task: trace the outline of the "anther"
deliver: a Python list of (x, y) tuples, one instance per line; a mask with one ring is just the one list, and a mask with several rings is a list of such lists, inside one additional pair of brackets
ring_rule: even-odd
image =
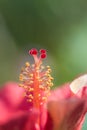
[(25, 65), (27, 67), (31, 66), (30, 65), (29, 62), (26, 62)]

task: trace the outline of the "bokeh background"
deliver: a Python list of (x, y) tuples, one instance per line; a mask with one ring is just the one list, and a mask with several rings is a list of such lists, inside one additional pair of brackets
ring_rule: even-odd
[[(54, 87), (55, 87), (64, 83), (72, 80), (79, 75), (87, 72), (87, 0), (0, 0), (0, 83), (1, 85), (6, 82), (9, 81), (14, 81), (18, 82), (18, 79), (20, 71), (22, 65), (24, 65), (25, 61), (29, 60), (30, 58), (28, 55), (28, 50), (34, 47), (38, 49), (43, 48), (47, 50), (48, 56), (46, 60), (47, 64), (51, 66), (52, 70), (52, 74), (54, 78)], [(86, 125), (87, 121), (83, 127), (84, 130), (85, 130), (87, 126)]]

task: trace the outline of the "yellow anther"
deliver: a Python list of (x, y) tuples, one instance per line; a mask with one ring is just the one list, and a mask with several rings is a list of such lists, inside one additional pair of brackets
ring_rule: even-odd
[(23, 76), (19, 76), (19, 80), (22, 81), (23, 81)]
[(42, 66), (41, 65), (41, 69), (44, 69), (46, 67)]
[(31, 99), (33, 99), (33, 98), (32, 94), (31, 94), (27, 96)]
[(32, 80), (28, 83), (32, 84), (34, 82)]
[(41, 95), (42, 94), (38, 94), (39, 98)]
[(47, 85), (51, 85), (50, 84), (47, 80), (46, 84), (47, 82)]
[(39, 67), (36, 67), (36, 70), (39, 70)]
[(36, 70), (36, 73), (39, 73), (39, 70)]
[(49, 84), (51, 81), (51, 79), (49, 77), (48, 80)]
[(49, 74), (50, 73), (48, 69), (46, 72), (46, 74)]
[(24, 85), (23, 88), (27, 89), (27, 86)]
[(50, 87), (46, 88), (49, 90), (50, 90)]
[(53, 80), (54, 78), (50, 76), (50, 79)]
[(50, 67), (51, 66), (47, 66), (48, 70)]
[(53, 86), (53, 83), (51, 81), (50, 86)]
[(39, 84), (39, 88), (42, 88), (44, 86), (40, 85)]
[(33, 73), (30, 73), (29, 76), (32, 77), (33, 77)]
[(37, 75), (36, 79), (40, 79), (39, 75), (38, 77)]
[(24, 76), (22, 75), (24, 74), (20, 74), (20, 77)]
[(42, 97), (42, 100), (47, 100), (47, 97)]
[(39, 82), (42, 82), (42, 79), (39, 79)]
[(47, 70), (44, 75), (45, 76), (47, 76), (48, 75)]
[(52, 71), (49, 67), (48, 72), (50, 73)]
[(35, 91), (34, 90), (34, 88), (29, 88), (29, 92)]
[(27, 99), (28, 102), (32, 102), (32, 99)]
[(51, 75), (49, 73), (48, 76), (49, 80), (51, 77)]
[(28, 63), (27, 61), (25, 64), (26, 67), (29, 67), (30, 65), (29, 61)]
[(46, 88), (41, 85), (38, 87), (43, 90)]
[(23, 84), (19, 84), (19, 87), (23, 87), (24, 85)]

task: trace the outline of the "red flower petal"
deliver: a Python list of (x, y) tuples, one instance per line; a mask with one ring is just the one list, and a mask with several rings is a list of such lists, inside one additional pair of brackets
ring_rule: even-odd
[[(81, 100), (75, 97), (76, 98), (67, 99), (69, 100), (55, 101), (50, 101), (48, 104), (48, 118), (45, 129), (46, 130), (49, 128), (51, 130), (79, 130), (80, 125), (82, 122), (84, 118), (85, 110), (85, 101), (83, 100)], [(50, 124), (51, 122), (51, 126), (50, 128)]]
[(16, 83), (11, 82), (7, 83), (3, 86), (1, 91), (0, 92), (0, 96), (4, 101), (7, 105), (8, 107), (10, 104), (10, 107), (16, 107), (20, 104), (24, 97), (23, 98), (24, 89), (18, 86), (17, 83)]
[(72, 93), (69, 86), (69, 82), (68, 84), (66, 84), (51, 91), (51, 95), (48, 99), (48, 101), (56, 100), (59, 101), (57, 100), (67, 99), (71, 97), (72, 95)]

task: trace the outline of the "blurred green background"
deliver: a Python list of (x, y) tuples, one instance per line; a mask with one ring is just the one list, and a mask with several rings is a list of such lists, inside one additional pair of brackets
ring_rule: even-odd
[(17, 81), (19, 72), (22, 65), (26, 60), (30, 60), (27, 51), (33, 47), (36, 47), (37, 49), (44, 48), (48, 51), (48, 56), (47, 60), (46, 60), (51, 67), (53, 71), (53, 75), (55, 79), (54, 82), (55, 86), (59, 85), (65, 82), (70, 81), (80, 74), (86, 73), (87, 69), (87, 58), (86, 60), (87, 54), (87, 1), (85, 0), (51, 0), (43, 0), (45, 1), (37, 0), (0, 0), (0, 74), (1, 74), (0, 78), (0, 82), (1, 84), (9, 80), (12, 80)]
[[(52, 70), (52, 74), (55, 80), (54, 81), (54, 87), (55, 87), (64, 83), (72, 80), (77, 76), (79, 75), (87, 72), (87, 0), (33, 0), (0, 0), (0, 84), (3, 84), (4, 82), (11, 81), (18, 81), (18, 77), (19, 75), (21, 66), (24, 65), (25, 61), (29, 60), (30, 57), (28, 55), (28, 50), (34, 47), (38, 49), (42, 48), (46, 49), (48, 54), (48, 58), (46, 60), (51, 67), (53, 71)], [(86, 125), (85, 124), (84, 129), (86, 129)]]

